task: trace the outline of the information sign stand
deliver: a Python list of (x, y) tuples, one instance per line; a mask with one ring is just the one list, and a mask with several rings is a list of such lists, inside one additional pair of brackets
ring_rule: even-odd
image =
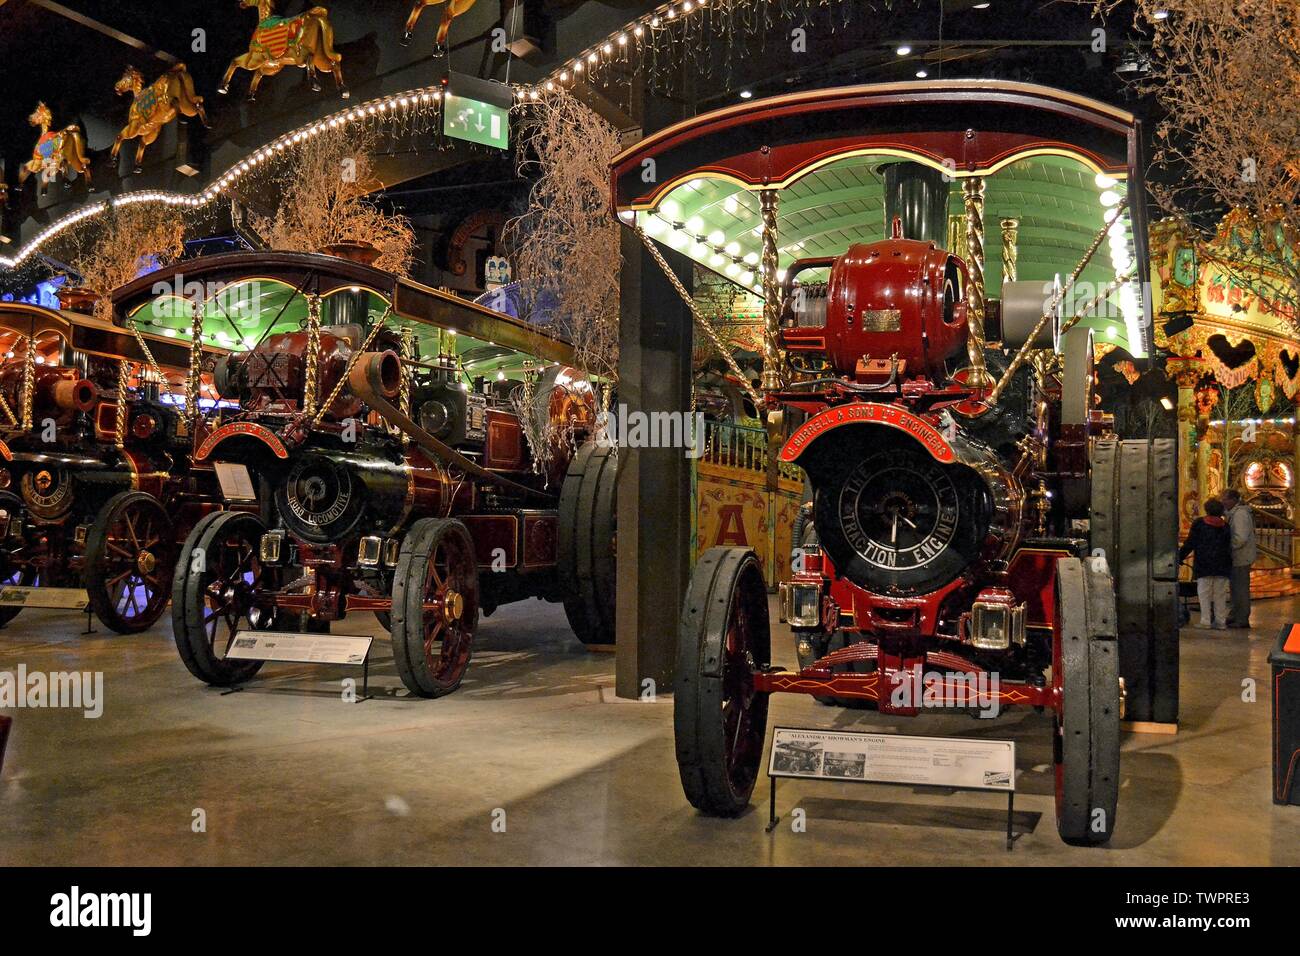
[(841, 783), (873, 783), (903, 786), (931, 786), (954, 790), (1003, 792), (1007, 794), (1006, 849), (1012, 851), (1015, 784), (1015, 742), (969, 738), (928, 737), (777, 727), (774, 731), (768, 771), (770, 783), (769, 821), (765, 832), (772, 833), (780, 819), (776, 812), (777, 778), (809, 779)]
[[(368, 689), (369, 654), (373, 644), (373, 636), (359, 636), (247, 630), (234, 632), (227, 644), (226, 657), (230, 659), (296, 663), (331, 664), (362, 667), (363, 671), (362, 693), (355, 702), (359, 703), (371, 699)], [(234, 693), (242, 688), (234, 688), (224, 693)]]

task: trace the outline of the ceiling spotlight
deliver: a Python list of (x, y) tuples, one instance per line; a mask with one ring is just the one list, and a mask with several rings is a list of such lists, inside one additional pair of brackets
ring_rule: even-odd
[(739, 95), (741, 99), (750, 99), (753, 95), (752, 91), (748, 90), (742, 90)]
[(912, 48), (907, 45), (900, 45), (896, 50), (896, 54), (899, 56), (906, 56), (912, 52)]
[(1103, 173), (1098, 173), (1095, 178), (1095, 184), (1100, 189), (1110, 189), (1117, 185), (1117, 180)]
[(990, 4), (989, 2), (981, 2), (973, 5), (973, 9), (981, 10), (989, 8)]
[(923, 69), (917, 71), (915, 75), (917, 79), (918, 78), (923, 79), (928, 77), (928, 72)]

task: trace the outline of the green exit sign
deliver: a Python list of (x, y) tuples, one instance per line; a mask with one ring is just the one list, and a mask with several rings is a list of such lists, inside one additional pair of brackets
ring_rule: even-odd
[(502, 149), (509, 148), (509, 109), (466, 96), (447, 93), (443, 101), (443, 131), (446, 136), (486, 146)]

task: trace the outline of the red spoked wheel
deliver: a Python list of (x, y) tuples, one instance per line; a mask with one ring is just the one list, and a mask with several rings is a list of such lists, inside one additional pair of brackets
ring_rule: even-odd
[(456, 520), (428, 518), (415, 522), (402, 544), (394, 577), (391, 636), (397, 671), (407, 689), (420, 697), (440, 697), (458, 688), (470, 661), (479, 608), (478, 571), (472, 540), (464, 524)]
[(85, 584), (92, 609), (105, 626), (119, 633), (137, 633), (150, 627), (161, 615), (170, 596), (176, 553), (173, 523), (162, 504), (150, 494), (138, 491), (118, 493), (101, 509), (87, 536), (85, 558)]
[(1059, 702), (1054, 721), (1055, 798), (1058, 833), (1070, 845), (1089, 846), (1107, 843), (1113, 834), (1118, 804), (1120, 744), (1120, 694), (1115, 599), (1109, 574), (1100, 560), (1069, 558), (1057, 562), (1056, 608), (1058, 621), (1054, 652), (1053, 679)]
[(766, 586), (756, 554), (750, 549), (718, 547), (707, 550), (697, 563), (680, 620), (674, 707), (674, 723), (677, 759), (683, 788), (690, 803), (705, 814), (734, 817), (746, 810), (759, 773), (766, 734), (768, 695), (755, 690), (754, 675), (770, 661), (770, 632)]
[(205, 516), (192, 530), (178, 558), (175, 571), (172, 619), (177, 648), (183, 662), (196, 678), (214, 686), (229, 686), (249, 680), (261, 667), (262, 661), (230, 660), (224, 654), (234, 632), (245, 629), (272, 629), (275, 624), (275, 610), (258, 604), (258, 596), (279, 589), (282, 570), (261, 564), (258, 549), (265, 527), (258, 516), (244, 512), (220, 512)]

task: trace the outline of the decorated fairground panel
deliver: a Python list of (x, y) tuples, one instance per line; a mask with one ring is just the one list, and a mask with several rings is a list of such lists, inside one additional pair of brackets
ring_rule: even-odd
[(1300, 463), (1300, 431), (1296, 424), (1296, 401), (1300, 386), (1300, 348), (1296, 343), (1296, 304), (1285, 280), (1261, 261), (1253, 261), (1242, 252), (1261, 244), (1239, 239), (1238, 230), (1255, 228), (1240, 211), (1224, 217), (1212, 242), (1197, 242), (1173, 220), (1163, 220), (1151, 228), (1151, 274), (1156, 315), (1156, 345), (1168, 351), (1167, 372), (1177, 385), (1177, 428), (1180, 480), (1180, 524), (1183, 535), (1203, 509), (1204, 501), (1236, 488), (1255, 510), (1261, 553), (1252, 578), (1252, 589), (1261, 594), (1289, 592), (1297, 557), (1297, 467)]

